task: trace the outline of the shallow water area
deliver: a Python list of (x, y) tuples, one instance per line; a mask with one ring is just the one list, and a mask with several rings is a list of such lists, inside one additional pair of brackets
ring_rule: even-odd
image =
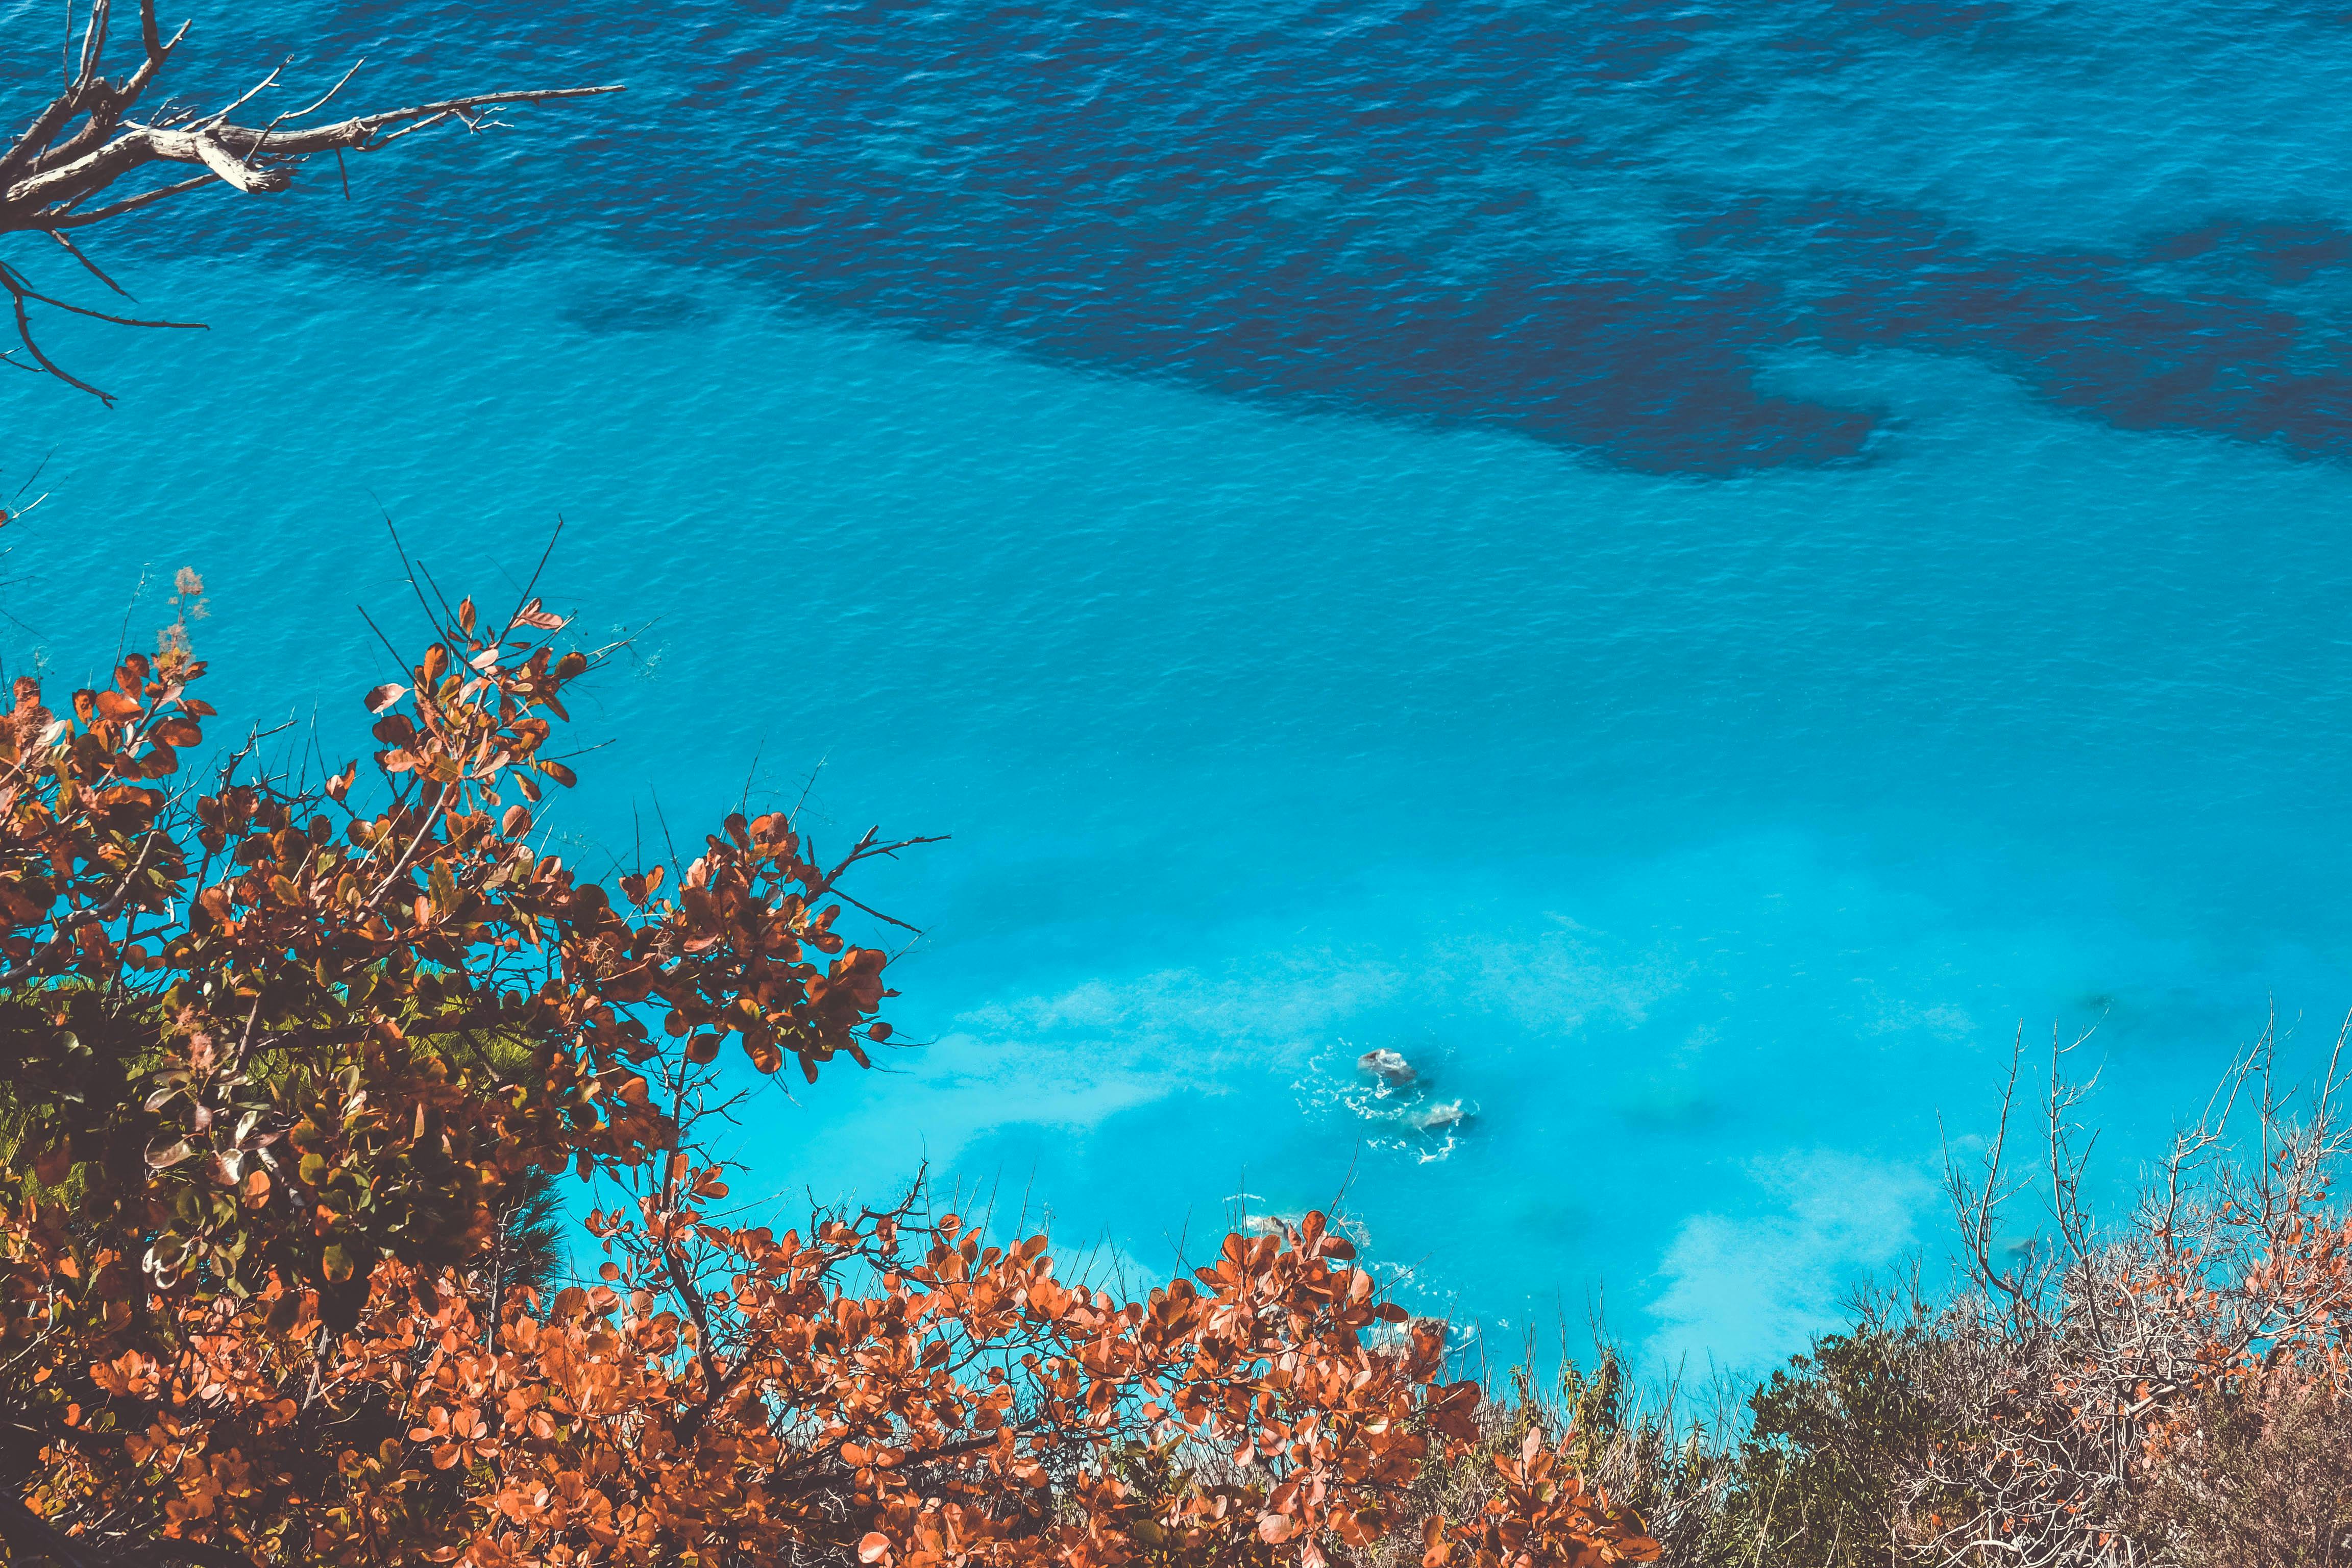
[[(1832, 1322), (1845, 1281), (1940, 1240), (1939, 1160), (1984, 1129), (2011, 1039), (2092, 1026), (2120, 1177), (2277, 1008), (2312, 1046), (2352, 997), (2340, 910), (2352, 698), (2340, 327), (2342, 184), (2304, 99), (2352, 58), (2341, 33), (2267, 11), (2168, 99), (2145, 89), (2215, 23), (2200, 10), (2092, 37), (2081, 7), (1882, 5), (1734, 12), (1694, 59), (1592, 81), (1646, 13), (1523, 5), (1350, 33), (1318, 10), (1253, 23), (1280, 48), (1327, 25), (1328, 69), (1394, 88), (1396, 122), (1543, 196), (1533, 216), (1461, 195), (1288, 186), (1268, 216), (1197, 135), (1163, 130), (1144, 195), (1192, 177), (1215, 214), (1034, 183), (1054, 162), (1106, 172), (1158, 87), (1371, 167), (1391, 132), (1138, 47), (1091, 7), (1043, 11), (1042, 58), (1107, 59), (1095, 117), (1048, 114), (1015, 70), (990, 133), (1046, 138), (1028, 163), (943, 183), (952, 147), (917, 136), (893, 163), (874, 125), (981, 102), (964, 78), (893, 85), (872, 48), (989, 57), (1006, 24), (972, 10), (791, 9), (787, 62), (729, 36), (772, 114), (805, 78), (839, 95), (811, 124), (866, 127), (863, 163), (769, 193), (719, 226), (734, 250), (692, 257), (622, 221), (677, 172), (660, 131), (643, 178), (599, 201), (549, 178), (609, 156), (594, 134), (533, 120), (507, 143), (550, 231), (496, 261), (464, 252), (522, 204), (438, 217), (457, 255), (369, 266), (388, 211), (414, 213), (435, 166), (268, 222), (321, 226), (313, 258), (272, 237), (194, 263), (131, 246), (120, 275), (152, 307), (214, 322), (202, 335), (57, 328), (54, 345), (122, 400), (110, 414), (26, 376), (0, 384), (0, 494), (50, 453), (5, 561), (9, 668), (47, 658), (59, 680), (166, 620), (171, 574), (199, 570), (212, 616), (194, 629), (224, 713), (310, 714), (331, 755), (365, 745), (359, 691), (391, 674), (359, 604), (397, 637), (416, 621), (382, 515), (446, 590), (506, 591), (565, 519), (548, 586), (592, 641), (631, 637), (577, 715), (584, 784), (551, 818), (560, 850), (595, 870), (750, 799), (805, 808), (822, 844), (867, 825), (953, 837), (877, 875), (868, 900), (920, 925), (893, 1016), (922, 1048), (759, 1102), (739, 1134), (751, 1191), (883, 1195), (923, 1161), (1158, 1271), (1227, 1218), (1345, 1202), (1403, 1289), (1506, 1334), (1582, 1316), (1591, 1294), (1652, 1354), (1754, 1367)], [(1350, 285), (1290, 273), (1250, 293), (1230, 246), (1338, 240), (1350, 203), (1402, 251)], [(1414, 1129), (1354, 1063), (1379, 1047), (1429, 1068), (1416, 1104), (1463, 1103), (1459, 1123)], [(1556, 52), (1512, 78), (1494, 33), (1541, 26)], [(1530, 232), (1576, 294), (1513, 280)], [(1070, 226), (1026, 251), (994, 201)], [(577, 50), (646, 48), (588, 11)], [(1244, 26), (1201, 6), (1167, 22), (1198, 41)], [(1946, 84), (1895, 132), (1889, 105), (1929, 79)], [(1785, 69), (1740, 43), (1811, 39)], [(648, 53), (649, 99), (692, 85)], [(1169, 268), (1106, 259), (1153, 236)], [(1496, 70), (1457, 103), (1427, 84)], [(498, 13), (529, 61), (540, 23)]]

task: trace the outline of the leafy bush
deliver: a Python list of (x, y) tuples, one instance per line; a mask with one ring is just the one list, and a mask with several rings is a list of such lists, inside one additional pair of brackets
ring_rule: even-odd
[[(565, 624), (528, 593), (502, 617), (466, 601), (440, 616), (406, 680), (371, 690), (373, 788), (355, 763), (322, 774), (261, 769), (248, 742), (203, 786), (179, 781), (211, 718), (184, 629), (53, 712), (29, 679), (0, 722), (0, 1012), (11, 1057), (0, 1099), (0, 1529), (11, 1553), (89, 1568), (147, 1561), (582, 1568), (590, 1563), (956, 1565), (1349, 1563), (1402, 1530), (1430, 1568), (1579, 1568), (1654, 1557), (1640, 1521), (1583, 1481), (1570, 1445), (1533, 1430), (1488, 1463), (1476, 1507), (1429, 1511), (1412, 1494), (1433, 1456), (1467, 1457), (1485, 1441), (1476, 1387), (1445, 1381), (1445, 1332), (1383, 1300), (1340, 1233), (1317, 1214), (1278, 1237), (1228, 1237), (1211, 1262), (1134, 1300), (1060, 1276), (1045, 1236), (987, 1237), (916, 1192), (889, 1210), (822, 1210), (793, 1228), (724, 1213), (730, 1173), (700, 1138), (732, 1102), (722, 1051), (759, 1076), (868, 1059), (889, 1040), (886, 952), (844, 935), (846, 877), (895, 845), (872, 833), (823, 858), (789, 816), (726, 817), (692, 854), (599, 882), (533, 847), (533, 805), (573, 774), (551, 744), (591, 654), (557, 648)], [(583, 1245), (603, 1252), (600, 1284), (555, 1289), (551, 1181), (566, 1171), (592, 1183)]]
[(1914, 1287), (1864, 1299), (1851, 1331), (1828, 1336), (1770, 1376), (1748, 1402), (1750, 1420), (1712, 1550), (1717, 1561), (1767, 1561), (1797, 1568), (1858, 1568), (1901, 1560), (1912, 1525), (1907, 1480), (1930, 1467), (1937, 1446), (1953, 1437), (1947, 1394), (1951, 1369), (1950, 1331)]

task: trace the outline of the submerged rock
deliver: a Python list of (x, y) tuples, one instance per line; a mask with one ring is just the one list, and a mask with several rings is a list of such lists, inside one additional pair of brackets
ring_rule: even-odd
[(1458, 1100), (1433, 1102), (1421, 1109), (1412, 1119), (1413, 1125), (1425, 1132), (1457, 1127), (1467, 1120), (1471, 1112), (1465, 1109), (1464, 1102)]
[(1362, 1053), (1357, 1060), (1360, 1070), (1371, 1074), (1391, 1087), (1405, 1087), (1417, 1081), (1418, 1073), (1399, 1052), (1383, 1048), (1376, 1048)]

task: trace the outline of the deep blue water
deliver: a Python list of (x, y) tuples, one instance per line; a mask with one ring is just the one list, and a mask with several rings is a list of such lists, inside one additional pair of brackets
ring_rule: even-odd
[[(807, 5), (735, 5), (294, 4), (200, 9), (191, 81), (213, 89), (292, 50), (302, 86), (366, 53), (371, 103), (431, 89), (621, 79), (631, 91), (477, 141), (417, 139), (271, 203), (220, 194), (105, 238), (100, 254), (150, 310), (213, 323), (201, 335), (53, 326), (50, 339), (119, 408), (25, 376), (0, 381), (0, 479), (49, 498), (6, 533), (5, 653), (73, 677), (163, 620), (173, 570), (203, 574), (219, 706), (311, 713), (330, 752), (364, 744), (356, 691), (384, 675), (357, 602), (398, 626), (406, 596), (382, 512), (444, 584), (505, 584), (568, 520), (551, 581), (589, 632), (641, 628), (579, 725), (602, 742), (558, 828), (591, 866), (752, 796), (808, 808), (835, 839), (869, 823), (955, 837), (876, 880), (874, 895), (929, 933), (903, 963), (898, 1019), (929, 1047), (758, 1107), (740, 1150), (777, 1191), (880, 1194), (924, 1158), (1157, 1269), (1225, 1216), (1346, 1201), (1407, 1289), (1515, 1335), (1604, 1293), (1612, 1323), (1654, 1352), (1752, 1365), (1831, 1321), (1844, 1281), (1940, 1240), (1939, 1141), (1980, 1133), (2010, 1039), (2095, 1024), (2118, 1181), (2276, 1006), (2315, 1045), (2352, 997), (2345, 921), (2352, 594), (2350, 16), (2310, 5), (1979, 3)], [(1452, 1134), (1414, 1131), (1351, 1070), (1370, 1047), (1403, 1050), (1475, 1114)], [(0, 4), (10, 79), (51, 58), (52, 11)]]

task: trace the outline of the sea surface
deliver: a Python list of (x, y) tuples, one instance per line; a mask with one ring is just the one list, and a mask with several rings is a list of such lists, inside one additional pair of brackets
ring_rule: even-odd
[[(219, 102), (289, 56), (285, 109), (368, 59), (341, 101), (372, 108), (434, 92), (618, 80), (626, 94), (404, 141), (271, 201), (209, 192), (92, 238), (138, 307), (211, 330), (148, 332), (45, 318), (45, 342), (117, 406), (30, 375), (0, 378), (0, 506), (47, 498), (0, 532), (5, 665), (77, 681), (174, 616), (173, 574), (201, 575), (215, 703), (348, 756), (367, 745), (359, 690), (392, 673), (361, 606), (397, 641), (422, 628), (385, 518), (445, 592), (509, 593), (563, 522), (545, 586), (592, 645), (626, 639), (576, 713), (583, 784), (551, 820), (559, 849), (595, 871), (698, 836), (739, 800), (803, 811), (822, 848), (866, 828), (952, 836), (871, 878), (860, 896), (915, 925), (893, 1016), (919, 1048), (753, 1100), (729, 1143), (779, 1206), (888, 1195), (920, 1165), (1150, 1276), (1230, 1223), (1342, 1201), (1399, 1290), (1508, 1349), (1605, 1319), (1657, 1363), (1755, 1370), (1833, 1323), (1855, 1279), (1947, 1250), (1942, 1171), (1986, 1133), (2011, 1047), (2084, 1032), (2111, 1194), (2274, 1013), (2306, 1062), (2352, 1001), (2352, 12), (2309, 4), (1884, 0), (1099, 4), (189, 0), (188, 100)], [(0, 1), (0, 79), (46, 81), (58, 56), (56, 6)], [(110, 300), (61, 253), (20, 244), (9, 259), (87, 304)], [(1405, 1055), (1423, 1084), (1385, 1092), (1354, 1066), (1371, 1048)]]

